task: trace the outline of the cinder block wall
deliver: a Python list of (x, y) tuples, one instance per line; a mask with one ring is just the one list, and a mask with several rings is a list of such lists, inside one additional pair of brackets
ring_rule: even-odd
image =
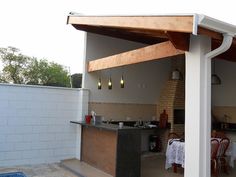
[(69, 120), (80, 120), (88, 110), (86, 102), (88, 99), (88, 91), (84, 90), (49, 87), (14, 85), (0, 84), (0, 166), (6, 166), (43, 163), (59, 162), (61, 160), (76, 157), (76, 150), (79, 146), (77, 138), (78, 128), (76, 125), (71, 125)]

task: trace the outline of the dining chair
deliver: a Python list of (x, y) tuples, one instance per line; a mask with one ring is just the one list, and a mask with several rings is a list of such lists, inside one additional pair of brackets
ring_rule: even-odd
[(214, 138), (212, 139), (211, 140), (211, 170), (214, 176), (217, 177), (218, 177), (218, 161), (217, 157), (218, 151), (220, 144), (219, 140)]
[(168, 134), (168, 140), (171, 139), (177, 139), (182, 137), (178, 134), (174, 132), (172, 132)]
[(226, 136), (224, 132), (220, 131), (212, 131), (211, 137), (214, 138), (226, 138)]
[(220, 165), (220, 170), (223, 167), (224, 172), (227, 174), (228, 174), (228, 169), (229, 165), (228, 164), (226, 152), (229, 146), (230, 142), (229, 138), (225, 138), (227, 137), (223, 138), (220, 140), (220, 144), (218, 154), (217, 156), (219, 165)]

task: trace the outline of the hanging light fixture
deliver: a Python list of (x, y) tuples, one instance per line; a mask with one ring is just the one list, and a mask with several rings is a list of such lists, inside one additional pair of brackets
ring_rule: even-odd
[(120, 87), (123, 88), (124, 88), (124, 79), (123, 74), (122, 74), (120, 82)]
[(109, 78), (108, 85), (108, 89), (111, 90), (112, 88), (112, 84), (111, 75)]
[(172, 80), (182, 80), (182, 76), (181, 72), (177, 69), (176, 68), (173, 72), (172, 70), (172, 77), (171, 75)]
[(98, 83), (97, 85), (99, 90), (101, 90), (102, 87), (101, 78), (99, 78)]
[(220, 85), (221, 84), (221, 80), (219, 76), (215, 74), (215, 61), (213, 61), (213, 70), (211, 78), (211, 84), (214, 85)]
[(101, 75), (101, 71), (98, 73), (99, 75), (97, 86), (98, 90), (101, 90), (102, 88)]

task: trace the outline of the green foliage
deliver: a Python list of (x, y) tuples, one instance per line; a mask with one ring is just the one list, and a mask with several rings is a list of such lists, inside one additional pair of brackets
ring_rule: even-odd
[(1, 73), (0, 74), (0, 83), (7, 83), (7, 82), (4, 77), (3, 77)]
[(71, 74), (72, 83), (72, 87), (75, 88), (81, 88), (82, 84), (82, 74), (81, 73), (77, 73), (72, 75)]
[(5, 82), (12, 83), (21, 84), (40, 85), (51, 86), (70, 87), (70, 77), (68, 72), (62, 65), (52, 62), (48, 62), (47, 60), (43, 59), (38, 60), (37, 58), (32, 57), (28, 57), (19, 53), (19, 49), (13, 47), (9, 47), (7, 48), (0, 48), (0, 59), (1, 57), (3, 63), (3, 67), (2, 74), (0, 74), (0, 82)]
[(10, 47), (6, 48), (0, 48), (0, 56), (2, 60), (3, 64), (2, 80), (4, 80), (11, 83), (22, 84), (24, 83), (24, 73), (27, 66), (27, 63), (29, 59), (29, 57), (25, 56), (20, 53), (19, 54), (19, 49), (13, 47)]
[(27, 80), (27, 84), (36, 85), (58, 86), (65, 87), (70, 87), (70, 78), (69, 74), (63, 67), (63, 66), (53, 62), (49, 62), (46, 60), (38, 60), (35, 58), (33, 58), (29, 64), (28, 70), (26, 71), (25, 75)]

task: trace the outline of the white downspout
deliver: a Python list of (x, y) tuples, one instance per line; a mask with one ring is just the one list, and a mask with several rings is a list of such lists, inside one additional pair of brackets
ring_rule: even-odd
[(220, 47), (217, 48), (210, 52), (205, 55), (207, 59), (213, 58), (223, 53), (229, 49), (232, 43), (233, 39), (233, 35), (227, 34), (223, 34), (223, 41)]
[(210, 176), (210, 170), (209, 172), (210, 166), (210, 158), (211, 146), (210, 142), (211, 126), (211, 109), (212, 111), (211, 101), (211, 59), (223, 53), (229, 49), (232, 43), (233, 39), (233, 35), (225, 34), (222, 35), (224, 36), (222, 44), (217, 48), (210, 52), (206, 54), (204, 59), (206, 60), (205, 67), (205, 74), (206, 79), (203, 79), (204, 84), (204, 87), (202, 87), (204, 96), (203, 99), (204, 99), (203, 104), (204, 109), (203, 112), (203, 116), (206, 117), (202, 126), (202, 139), (204, 143), (206, 146), (202, 147), (204, 155), (203, 156), (203, 168), (202, 170), (204, 175)]

